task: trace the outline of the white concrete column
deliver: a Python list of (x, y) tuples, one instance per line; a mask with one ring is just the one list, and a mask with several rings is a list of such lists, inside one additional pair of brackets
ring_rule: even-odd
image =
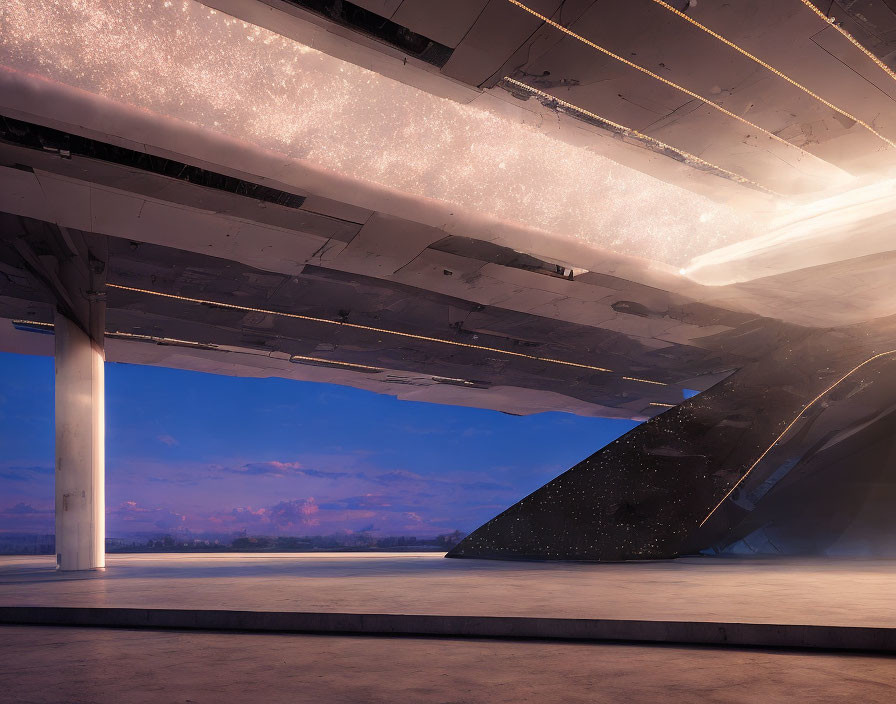
[(94, 341), (76, 324), (57, 311), (55, 318), (55, 529), (57, 568), (63, 570), (84, 570), (102, 568), (105, 564), (105, 511), (104, 470), (105, 466), (104, 351), (101, 345)]

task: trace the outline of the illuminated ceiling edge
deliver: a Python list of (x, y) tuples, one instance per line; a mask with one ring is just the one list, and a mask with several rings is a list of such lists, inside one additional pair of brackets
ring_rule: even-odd
[[(280, 182), (301, 193), (308, 193), (437, 228), (449, 235), (472, 237), (578, 268), (605, 274), (696, 297), (702, 287), (679, 275), (674, 267), (654, 261), (617, 253), (549, 232), (461, 209), (447, 202), (411, 195), (370, 182), (356, 180), (225, 135), (119, 103), (73, 87), (22, 73), (6, 67), (0, 67), (0, 109), (13, 117), (166, 157), (175, 155), (182, 161), (204, 167), (214, 164), (216, 170), (239, 175), (260, 183)], [(223, 164), (240, 164), (240, 169), (219, 167)], [(49, 95), (54, 107), (52, 111), (47, 109)]]
[[(251, 149), (239, 141), (182, 123), (174, 134), (147, 112), (129, 111), (119, 104), (103, 100), (66, 86), (49, 86), (47, 82), (0, 70), (0, 102), (15, 108), (7, 111), (12, 116), (95, 138), (104, 138), (119, 145), (190, 163), (268, 185), (286, 184), (289, 191), (312, 192), (340, 200), (348, 182), (306, 165), (286, 163), (275, 154)], [(453, 218), (443, 202), (424, 203), (392, 192), (381, 199), (382, 188), (363, 184), (352, 184), (351, 192), (364, 195), (375, 208), (443, 229), (446, 233), (468, 237), (479, 234), (479, 239), (503, 244), (517, 250), (530, 252), (545, 259), (647, 285), (730, 310), (769, 316), (814, 327), (829, 325), (823, 312), (793, 319), (792, 312), (803, 310), (800, 306), (785, 308), (740, 290), (737, 285), (710, 285), (673, 272), (672, 268), (566, 241), (566, 251), (560, 255), (550, 235), (535, 230), (513, 229), (503, 223), (504, 230), (482, 232), (496, 223), (485, 222), (484, 226), (458, 212)], [(40, 114), (47, 89), (53, 90), (53, 98), (70, 124)], [(107, 133), (99, 133), (78, 127), (98, 120)], [(240, 165), (244, 171), (218, 166), (222, 162)], [(885, 309), (876, 310), (873, 317), (888, 314)], [(765, 271), (752, 278), (762, 277), (777, 273)], [(143, 140), (132, 139), (131, 135), (139, 135)]]

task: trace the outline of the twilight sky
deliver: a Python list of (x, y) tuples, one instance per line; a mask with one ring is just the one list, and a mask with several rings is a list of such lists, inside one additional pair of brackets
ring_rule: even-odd
[[(492, 411), (410, 402), (346, 387), (277, 379), (244, 379), (149, 367), (110, 363), (106, 365), (107, 419), (107, 533), (111, 537), (138, 532), (165, 533), (179, 528), (197, 532), (303, 535), (369, 530), (376, 534), (430, 536), (459, 529), (466, 533), (637, 424), (629, 421), (585, 418), (555, 412), (519, 418)], [(0, 532), (53, 532), (53, 359), (0, 353)]]

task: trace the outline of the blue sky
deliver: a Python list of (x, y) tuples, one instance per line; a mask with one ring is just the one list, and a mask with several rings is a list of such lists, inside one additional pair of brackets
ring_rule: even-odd
[[(469, 531), (637, 424), (629, 421), (584, 418), (558, 412), (518, 417), (491, 411), (404, 401), (352, 388), (287, 380), (234, 378), (159, 368), (107, 363), (106, 368), (107, 414), (107, 527), (109, 536), (185, 529), (196, 532), (304, 535), (372, 530), (375, 534), (428, 536), (457, 529)], [(0, 353), (0, 531), (53, 531), (53, 359)]]

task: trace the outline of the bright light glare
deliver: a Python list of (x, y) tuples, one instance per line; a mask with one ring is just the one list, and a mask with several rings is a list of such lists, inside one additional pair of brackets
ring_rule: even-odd
[(896, 218), (896, 179), (886, 179), (828, 195), (813, 201), (785, 208), (771, 221), (767, 232), (755, 238), (731, 245), (695, 258), (687, 268), (688, 275), (696, 281), (710, 285), (725, 285), (814, 266), (892, 251), (894, 247), (892, 224)]
[(591, 151), (553, 139), (543, 132), (483, 110), (439, 98), (216, 11), (192, 0), (7, 0), (0, 5), (0, 62), (13, 70), (39, 75), (104, 97), (209, 129), (353, 178), (453, 204), (462, 209), (545, 230), (613, 251), (681, 266), (696, 255), (754, 236), (759, 223), (708, 199), (613, 162)]

